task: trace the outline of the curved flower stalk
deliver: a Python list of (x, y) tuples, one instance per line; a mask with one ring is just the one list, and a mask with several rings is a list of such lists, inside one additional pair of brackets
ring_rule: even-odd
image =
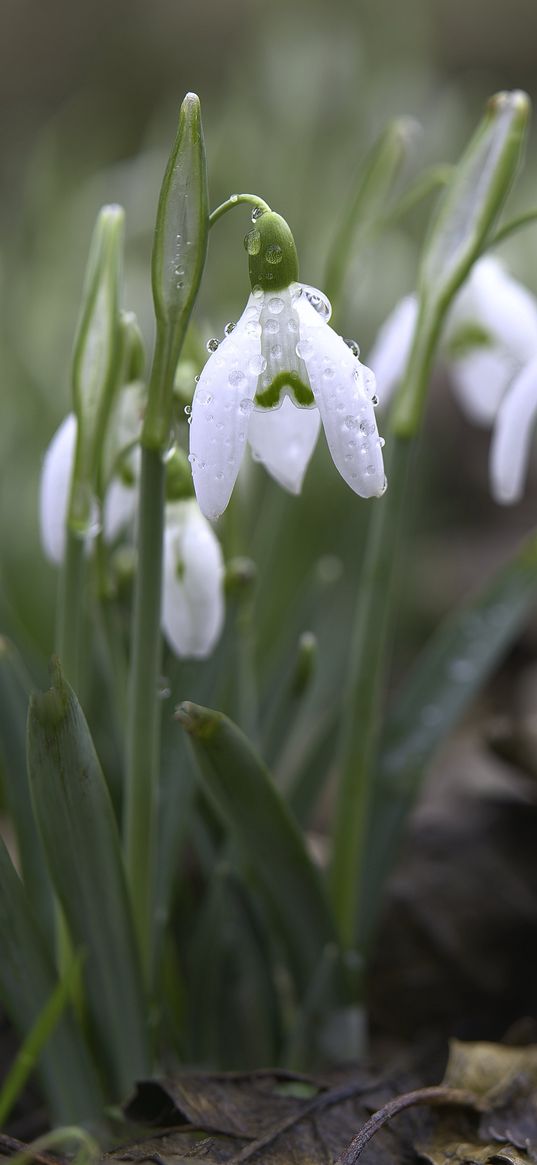
[[(522, 495), (530, 448), (531, 433), (537, 410), (537, 299), (509, 274), (496, 257), (486, 256), (478, 260), (454, 301), (444, 327), (441, 350), (448, 367), (453, 390), (462, 409), (473, 423), (493, 428), (489, 467), (491, 491), (496, 501), (506, 504), (518, 501)], [(417, 318), (417, 298), (411, 294), (399, 303), (381, 329), (369, 357), (380, 387), (384, 404), (390, 399), (404, 373), (410, 350)]]
[(162, 602), (162, 628), (167, 641), (176, 655), (183, 658), (206, 658), (214, 649), (222, 630), (224, 619), (224, 597), (223, 593), (224, 567), (222, 551), (218, 539), (193, 498), (170, 503), (166, 506), (165, 521)]
[(322, 423), (335, 466), (349, 486), (363, 498), (380, 496), (386, 488), (381, 441), (378, 434), (374, 411), (375, 399), (375, 376), (359, 362), (356, 345), (349, 346), (329, 325), (331, 306), (322, 293), (297, 281), (298, 265), (292, 236), (285, 221), (269, 210), (255, 213), (254, 226), (245, 239), (250, 261), (252, 291), (238, 324), (213, 351), (202, 372), (193, 399), (190, 432), (190, 458), (196, 495), (202, 512), (210, 519), (217, 519), (228, 505), (248, 440), (254, 455), (277, 481), (292, 493), (298, 493)]

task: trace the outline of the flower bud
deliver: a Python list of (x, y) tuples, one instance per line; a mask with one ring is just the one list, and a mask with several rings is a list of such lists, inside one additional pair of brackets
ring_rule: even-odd
[(273, 211), (262, 211), (255, 220), (251, 229), (245, 237), (245, 245), (248, 255), (250, 280), (253, 291), (259, 288), (263, 291), (276, 291), (287, 287), (298, 280), (298, 259), (294, 240), (290, 229), (283, 217)]

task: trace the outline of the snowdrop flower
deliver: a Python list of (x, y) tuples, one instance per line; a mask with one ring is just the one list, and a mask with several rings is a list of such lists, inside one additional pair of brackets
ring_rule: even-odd
[[(461, 407), (472, 422), (486, 427), (494, 426), (489, 466), (491, 491), (496, 501), (503, 503), (516, 502), (522, 495), (533, 424), (537, 410), (537, 299), (509, 275), (498, 259), (487, 255), (477, 262), (454, 301), (445, 324), (440, 350), (448, 364), (453, 390)], [(404, 374), (417, 321), (417, 297), (410, 295), (399, 303), (380, 331), (369, 357), (385, 404)]]
[[(45, 555), (53, 564), (60, 565), (65, 555), (66, 525), (77, 438), (77, 419), (71, 412), (63, 421), (55, 433), (44, 455), (40, 482), (39, 517), (41, 540)], [(107, 542), (113, 542), (125, 526), (132, 520), (136, 507), (137, 492), (134, 479), (131, 485), (116, 476), (111, 481), (105, 497), (102, 519), (104, 536)], [(89, 535), (98, 523), (97, 516)]]
[(292, 233), (283, 219), (269, 210), (256, 215), (253, 228), (246, 237), (252, 291), (240, 320), (219, 345), (211, 340), (212, 353), (203, 370), (193, 399), (190, 432), (190, 458), (196, 495), (203, 514), (214, 520), (226, 509), (238, 474), (247, 442), (271, 475), (290, 492), (298, 493), (322, 423), (333, 460), (344, 480), (362, 497), (380, 496), (386, 488), (382, 451), (374, 413), (375, 376), (359, 362), (355, 344), (350, 346), (329, 327), (330, 304), (320, 291), (298, 282), (298, 266)]
[(212, 652), (220, 635), (224, 620), (224, 602), (223, 591), (224, 565), (220, 544), (212, 528), (201, 512), (195, 500), (191, 498), (167, 504), (165, 521), (161, 623), (164, 634), (171, 648), (178, 657), (205, 658)]

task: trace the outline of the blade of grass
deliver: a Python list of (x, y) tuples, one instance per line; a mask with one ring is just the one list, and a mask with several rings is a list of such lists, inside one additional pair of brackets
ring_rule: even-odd
[[(23, 1037), (38, 1019), (56, 991), (58, 982), (54, 968), (31, 910), (21, 882), (16, 873), (4, 843), (0, 840), (0, 944), (2, 955), (0, 962), (0, 997), (9, 1017)], [(59, 1122), (85, 1120), (102, 1114), (103, 1100), (98, 1080), (82, 1037), (70, 1010), (66, 1009), (39, 1055), (37, 1068), (43, 1093), (49, 1102), (51, 1119)]]
[(42, 843), (34, 817), (27, 772), (26, 757), (26, 723), (31, 681), (16, 650), (8, 640), (0, 637), (0, 753), (3, 763), (3, 781), (8, 810), (14, 827), (23, 880), (30, 901), (45, 936), (49, 937), (52, 945), (53, 927), (53, 912), (51, 888)]
[(378, 770), (372, 825), (368, 840), (364, 885), (368, 888), (362, 903), (362, 928), (369, 939), (386, 879), (396, 859), (407, 816), (420, 791), (427, 765), (435, 751), (456, 725), (476, 694), (482, 687), (535, 608), (537, 593), (537, 532), (533, 532), (515, 554), (480, 591), (444, 620), (431, 639), (406, 680), (388, 718)]
[(62, 676), (57, 660), (52, 666), (52, 688), (32, 697), (28, 727), (28, 762), (35, 809), (55, 887), (73, 943), (85, 951), (85, 982), (89, 1013), (99, 1057), (114, 1099), (127, 1095), (137, 1077), (147, 1071), (148, 1061), (145, 1007), (140, 970), (116, 824), (109, 795), (84, 715), (74, 694)]
[(309, 987), (315, 969), (327, 943), (334, 942), (334, 929), (317, 870), (309, 856), (297, 825), (264, 766), (246, 738), (230, 720), (221, 714), (190, 703), (183, 703), (177, 711), (177, 717), (189, 733), (198, 763), (200, 779), (204, 790), (240, 848), (277, 923), (286, 948), (292, 973), (301, 994)]

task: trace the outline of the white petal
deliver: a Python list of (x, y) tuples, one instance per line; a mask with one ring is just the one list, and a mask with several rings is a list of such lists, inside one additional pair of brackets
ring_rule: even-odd
[(303, 296), (297, 303), (300, 320), (299, 351), (305, 362), (311, 386), (321, 417), (328, 445), (336, 467), (349, 486), (362, 497), (381, 496), (386, 486), (382, 453), (372, 401), (375, 381), (373, 373), (362, 365), (342, 339), (319, 316)]
[(414, 334), (418, 311), (418, 304), (416, 295), (409, 295), (402, 299), (388, 317), (380, 329), (368, 358), (368, 363), (375, 375), (380, 402), (383, 408), (388, 402), (404, 374), (409, 356)]
[(68, 414), (54, 435), (46, 451), (43, 462), (40, 485), (40, 527), (42, 546), (48, 559), (58, 565), (63, 561), (65, 548), (65, 530), (67, 511), (76, 444), (77, 432), (77, 423), (74, 414)]
[(114, 478), (107, 491), (104, 502), (103, 525), (104, 538), (110, 544), (132, 520), (136, 511), (138, 490), (136, 485), (127, 485), (118, 478)]
[(503, 345), (520, 367), (529, 361), (537, 351), (537, 300), (530, 292), (508, 274), (501, 262), (493, 256), (485, 256), (474, 265), (468, 279), (459, 292), (450, 311), (444, 334), (445, 341), (449, 344), (451, 336), (462, 326), (474, 322), (489, 333), (493, 342)]
[(450, 361), (450, 372), (454, 393), (462, 409), (468, 418), (476, 424), (488, 427), (492, 424), (502, 400), (509, 386), (520, 367), (509, 352), (502, 347), (496, 346), (490, 348), (478, 346), (465, 354)]
[(492, 493), (496, 501), (506, 504), (516, 502), (522, 497), (534, 424), (537, 413), (537, 356), (519, 374), (504, 399), (497, 415), (492, 440), (489, 469)]
[(180, 657), (205, 658), (212, 652), (222, 629), (224, 618), (223, 580), (224, 568), (220, 544), (213, 530), (201, 513), (196, 501), (190, 500), (167, 506), (164, 545), (162, 608), (162, 628), (172, 650)]
[(211, 355), (202, 372), (193, 398), (190, 432), (190, 458), (196, 495), (202, 512), (210, 519), (216, 519), (226, 507), (233, 489), (244, 453), (249, 420), (261, 365), (261, 329), (258, 322), (264, 297), (251, 295), (245, 310), (233, 332), (223, 340), (216, 352)]
[(299, 408), (285, 395), (279, 408), (270, 410), (254, 409), (250, 419), (248, 438), (255, 459), (262, 462), (269, 474), (282, 486), (293, 494), (299, 494), (305, 473), (316, 444), (320, 426), (320, 416), (317, 408)]

